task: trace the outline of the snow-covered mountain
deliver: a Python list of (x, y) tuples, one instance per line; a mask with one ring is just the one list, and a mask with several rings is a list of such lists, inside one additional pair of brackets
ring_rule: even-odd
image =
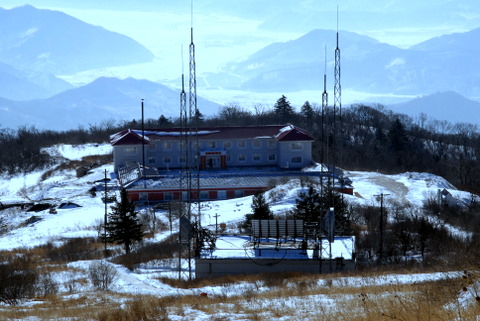
[[(157, 119), (162, 115), (175, 118), (179, 116), (179, 92), (162, 85), (149, 81), (130, 78), (122, 79), (102, 77), (84, 86), (68, 90), (46, 99), (42, 99), (18, 102), (0, 98), (0, 127), (16, 128), (22, 125), (32, 125), (39, 129), (60, 130), (69, 130), (109, 121), (118, 122), (124, 120), (141, 119), (141, 99), (144, 99), (144, 111), (146, 119)], [(211, 115), (217, 112), (220, 105), (198, 97), (198, 108), (203, 115)]]
[(150, 61), (153, 57), (152, 53), (144, 47), (129, 37), (95, 26), (90, 25), (59, 11), (43, 10), (27, 5), (7, 10), (0, 8), (0, 57), (0, 61), (20, 69), (56, 74), (67, 74), (89, 69), (128, 64)]

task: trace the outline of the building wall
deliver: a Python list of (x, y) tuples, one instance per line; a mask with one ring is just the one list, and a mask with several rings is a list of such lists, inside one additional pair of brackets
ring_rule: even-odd
[[(131, 189), (127, 191), (131, 201), (150, 202), (154, 203), (159, 202), (167, 202), (177, 200), (186, 200), (188, 196), (185, 191), (175, 190), (137, 190)], [(268, 187), (252, 187), (248, 188), (212, 188), (199, 191), (201, 201), (215, 200), (230, 199), (253, 195), (259, 191), (266, 191)], [(189, 199), (196, 200), (197, 198), (197, 191), (192, 191)]]
[(333, 260), (295, 259), (287, 259), (280, 261), (277, 259), (259, 259), (257, 258), (253, 260), (249, 259), (202, 259), (196, 258), (195, 265), (196, 278), (205, 278), (229, 275), (250, 274), (268, 273), (289, 272), (312, 273), (333, 273), (343, 271), (348, 271), (355, 270), (355, 261), (351, 260), (345, 260), (337, 259)]
[[(279, 166), (283, 168), (301, 168), (311, 165), (312, 142), (278, 142), (273, 139), (260, 139), (234, 139), (222, 141), (218, 140), (199, 140), (200, 152), (220, 152), (225, 155), (225, 163), (226, 167), (258, 166)], [(171, 169), (180, 168), (185, 164), (182, 159), (180, 142), (177, 140), (162, 140), (160, 141), (152, 141), (145, 145), (145, 162), (147, 166), (164, 169), (171, 168)], [(114, 146), (114, 166), (116, 171), (131, 162), (135, 162), (142, 163), (142, 145), (122, 145)]]
[(301, 168), (306, 167), (311, 165), (312, 161), (312, 142), (287, 141), (285, 142), (279, 142), (278, 144), (279, 164), (278, 162), (279, 167), (284, 168)]

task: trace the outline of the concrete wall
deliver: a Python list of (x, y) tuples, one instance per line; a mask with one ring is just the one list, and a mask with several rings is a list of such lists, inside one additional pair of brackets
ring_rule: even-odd
[(253, 274), (266, 273), (291, 272), (308, 273), (329, 273), (334, 272), (355, 270), (355, 261), (351, 260), (341, 260), (339, 259), (330, 261), (326, 260), (301, 259), (297, 260), (293, 259), (286, 259), (282, 260), (276, 259), (196, 259), (196, 278), (205, 278), (222, 276), (227, 275)]

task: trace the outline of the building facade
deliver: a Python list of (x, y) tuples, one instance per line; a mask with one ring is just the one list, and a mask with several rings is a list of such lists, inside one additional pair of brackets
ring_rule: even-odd
[[(291, 125), (283, 126), (267, 126), (220, 127), (200, 128), (197, 135), (191, 135), (190, 144), (195, 145), (190, 149), (198, 151), (201, 170), (214, 169), (225, 169), (239, 167), (277, 167), (285, 169), (298, 169), (312, 165), (312, 149), (313, 137), (304, 130)], [(133, 163), (142, 164), (145, 160), (145, 166), (162, 170), (177, 169), (185, 167), (187, 160), (184, 153), (185, 147), (181, 137), (181, 128), (169, 128), (168, 129), (148, 130), (143, 131), (130, 129), (111, 135), (111, 143), (113, 147), (114, 163), (115, 172)], [(194, 157), (190, 157), (190, 162), (194, 162)]]

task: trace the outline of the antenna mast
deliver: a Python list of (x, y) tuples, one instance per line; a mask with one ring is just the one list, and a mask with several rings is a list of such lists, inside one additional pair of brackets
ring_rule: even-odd
[(337, 121), (337, 114), (341, 126), (342, 124), (342, 117), (341, 94), (341, 80), (340, 82), (341, 75), (340, 58), (339, 37), (338, 24), (339, 26), (338, 17), (338, 5), (337, 8), (337, 22), (336, 43), (335, 56), (334, 79), (334, 95), (333, 118), (333, 142), (332, 146), (333, 150), (333, 165), (332, 169), (333, 173), (333, 188), (335, 188), (335, 174), (337, 161), (341, 167), (342, 159), (342, 147), (343, 143), (342, 139), (339, 139), (340, 143), (340, 147), (337, 147), (337, 142), (338, 138), (342, 135), (340, 130), (338, 130)]
[[(324, 90), (322, 94), (322, 131), (321, 133), (322, 143), (325, 148), (327, 148), (327, 163), (328, 161), (328, 144), (325, 144), (325, 131), (324, 129), (325, 123), (324, 119), (327, 112), (328, 104), (328, 94), (326, 89), (327, 75), (326, 77), (327, 61), (327, 49), (325, 44), (325, 56), (324, 77)], [(324, 148), (322, 148), (321, 155), (321, 159), (322, 167), (325, 161), (324, 156)]]
[[(334, 118), (333, 122), (334, 130), (334, 144), (337, 139), (338, 135), (337, 131), (338, 131), (336, 124), (337, 120), (337, 114), (338, 112), (338, 117), (340, 121), (341, 126), (342, 115), (341, 94), (341, 75), (340, 58), (339, 37), (338, 24), (339, 26), (338, 17), (338, 5), (337, 7), (337, 25), (336, 40), (335, 59), (334, 76), (335, 80), (334, 87), (334, 108), (333, 106)], [(335, 153), (339, 152), (335, 149)], [(342, 144), (341, 140), (339, 144)], [(341, 150), (341, 147), (338, 149)], [(341, 156), (340, 159), (341, 162)]]
[(189, 47), (189, 94), (188, 111), (184, 81), (183, 64), (183, 46), (182, 49), (182, 90), (180, 96), (180, 124), (182, 169), (180, 175), (180, 190), (185, 192), (181, 197), (185, 203), (180, 212), (179, 242), (179, 278), (182, 279), (182, 257), (187, 256), (187, 261), (188, 269), (185, 273), (189, 280), (192, 279), (192, 268), (191, 261), (193, 256), (192, 243), (192, 238), (194, 227), (192, 217), (193, 207), (193, 202), (197, 202), (197, 227), (200, 228), (200, 198), (199, 187), (200, 178), (199, 173), (200, 167), (199, 142), (198, 131), (199, 113), (197, 105), (196, 82), (195, 46), (193, 39), (193, 0), (191, 2), (191, 41)]

